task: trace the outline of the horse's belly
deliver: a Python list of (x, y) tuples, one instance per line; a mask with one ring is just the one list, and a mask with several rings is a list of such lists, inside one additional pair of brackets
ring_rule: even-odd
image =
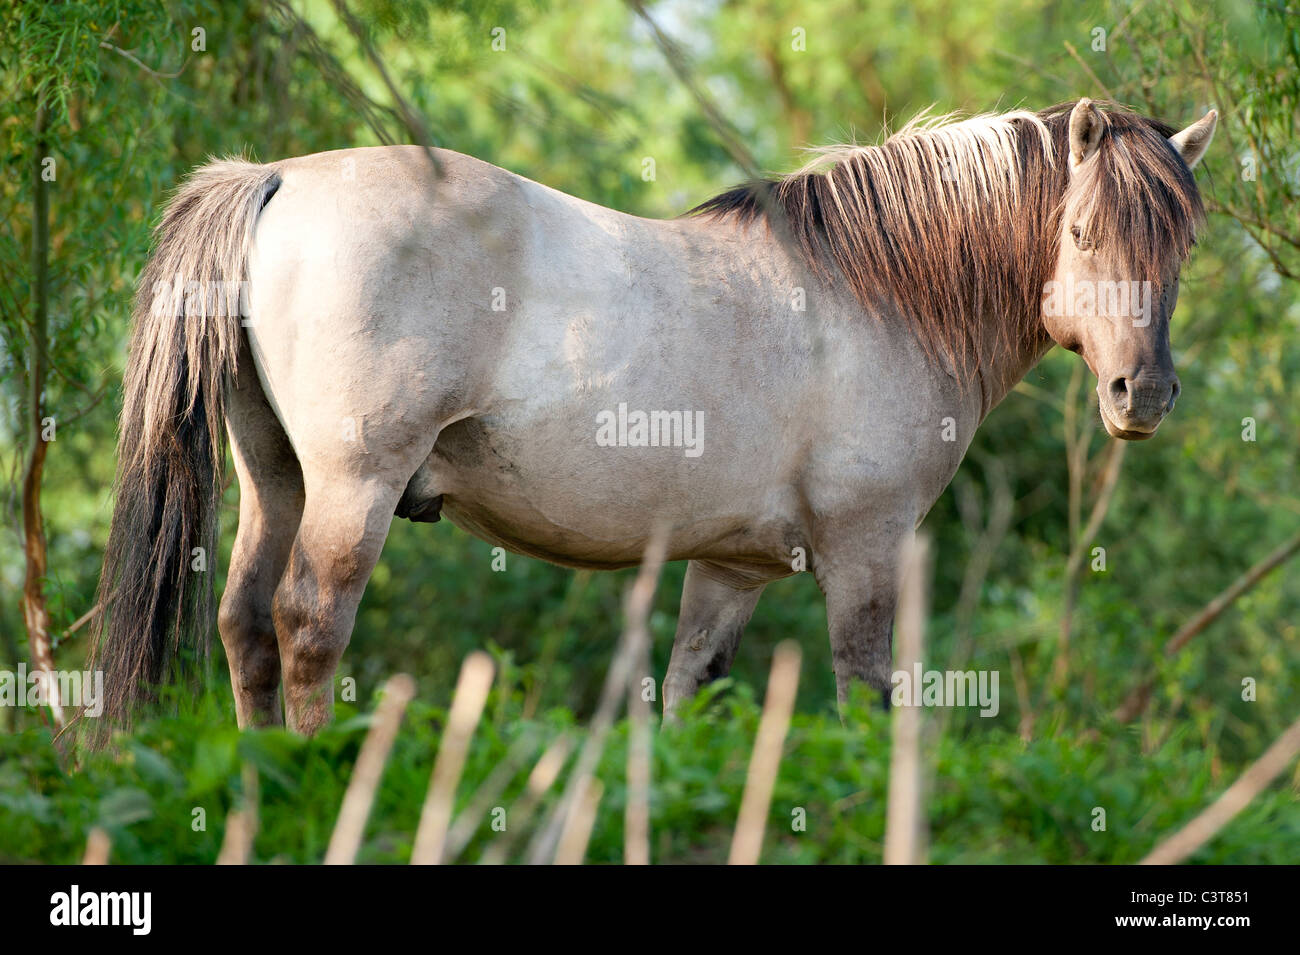
[(606, 540), (594, 535), (595, 528), (569, 527), (557, 528), (527, 506), (527, 502), (503, 500), (487, 501), (477, 497), (445, 498), (441, 510), (456, 526), (491, 544), (502, 546), (513, 552), (570, 567), (609, 569), (631, 566), (639, 562), (641, 551), (628, 539)]
[(457, 526), (485, 540), (523, 554), (570, 566), (614, 569), (639, 563), (656, 522), (665, 522), (670, 532), (670, 558), (694, 557), (784, 566), (793, 542), (799, 538), (793, 516), (798, 510), (791, 491), (767, 479), (759, 463), (725, 465), (686, 456), (682, 447), (601, 447), (578, 426), (553, 418), (519, 430), (497, 419), (469, 418), (445, 428), (427, 462), (411, 483), (427, 497), (442, 496), (441, 511)]

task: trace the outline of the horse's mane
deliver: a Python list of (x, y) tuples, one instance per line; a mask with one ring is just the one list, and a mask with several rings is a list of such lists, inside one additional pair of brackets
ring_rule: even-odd
[(1096, 160), (1082, 167), (1072, 189), (1067, 161), (1070, 102), (1036, 112), (1019, 111), (962, 118), (921, 114), (878, 146), (844, 145), (822, 148), (811, 162), (788, 176), (746, 183), (704, 202), (689, 213), (718, 218), (777, 221), (815, 272), (829, 280), (838, 271), (863, 307), (876, 314), (892, 306), (910, 322), (928, 353), (947, 355), (963, 380), (980, 365), (984, 323), (999, 320), (996, 347), (1018, 350), (1047, 342), (1041, 318), (1041, 291), (1054, 272), (1062, 214), (1080, 226), (1117, 277), (1163, 284), (1172, 253), (1185, 258), (1205, 213), (1192, 175), (1167, 140), (1176, 130), (1111, 103), (1100, 104), (1107, 128)]

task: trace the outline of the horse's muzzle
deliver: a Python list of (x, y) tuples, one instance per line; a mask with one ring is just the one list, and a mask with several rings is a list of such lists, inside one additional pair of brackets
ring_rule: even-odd
[(1108, 432), (1114, 437), (1126, 440), (1143, 440), (1152, 437), (1165, 416), (1173, 409), (1181, 388), (1178, 378), (1173, 372), (1166, 374), (1139, 374), (1133, 377), (1119, 376), (1112, 378), (1104, 389), (1099, 386), (1099, 405), (1103, 422)]

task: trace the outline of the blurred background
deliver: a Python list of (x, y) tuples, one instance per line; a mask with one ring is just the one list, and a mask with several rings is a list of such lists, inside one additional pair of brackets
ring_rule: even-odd
[[(674, 217), (745, 177), (743, 151), (770, 174), (800, 166), (804, 147), (854, 139), (869, 144), (925, 106), (974, 112), (1043, 107), (1084, 95), (1121, 102), (1180, 128), (1218, 107), (1220, 131), (1196, 176), (1212, 214), (1184, 275), (1172, 337), (1183, 397), (1155, 440), (1123, 449), (1100, 429), (1091, 377), (1077, 358), (1055, 349), (984, 423), (957, 477), (925, 522), (935, 551), (927, 666), (1000, 671), (1003, 706), (994, 720), (960, 709), (939, 716), (947, 754), (997, 733), (1021, 746), (1046, 739), (1063, 761), (1072, 746), (1123, 747), (1112, 771), (1140, 775), (1148, 765), (1190, 767), (1155, 783), (1211, 792), (1234, 779), (1300, 712), (1300, 577), (1286, 559), (1299, 545), (1300, 368), (1300, 9), (1290, 0), (1152, 0), (1138, 3), (710, 0), (650, 3), (644, 11), (617, 0), (558, 3), (292, 0), (284, 3), (16, 2), (1, 15), (0, 332), (0, 669), (32, 659), (23, 605), (45, 605), (57, 666), (78, 668), (110, 514), (117, 414), (133, 286), (169, 190), (206, 156), (240, 153), (266, 161), (333, 148), (428, 139), (596, 203), (643, 216)], [(573, 572), (514, 555), (494, 574), (489, 547), (450, 526), (396, 522), (363, 602), (342, 675), (355, 677), (364, 703), (393, 671), (416, 674), (421, 699), (444, 704), (466, 652), (487, 647), (503, 665), (522, 720), (561, 709), (579, 721), (591, 713), (620, 628), (628, 574)], [(775, 643), (793, 637), (805, 652), (797, 707), (807, 718), (834, 721), (835, 692), (822, 597), (809, 574), (770, 585), (745, 636), (732, 677), (761, 694)], [(655, 673), (667, 667), (684, 564), (667, 567), (651, 616)], [(1213, 599), (1274, 552), (1284, 554), (1219, 614), (1167, 653), (1165, 645)], [(13, 735), (43, 727), (40, 711), (0, 707), (0, 729)], [(238, 488), (226, 492), (218, 593), (234, 529)], [(216, 631), (211, 692), (234, 722)], [(45, 569), (32, 580), (24, 542), (47, 549)], [(1300, 820), (1266, 824), (1300, 846)], [(1055, 862), (1088, 855), (1067, 838)], [(57, 440), (40, 442), (38, 422), (54, 419)]]

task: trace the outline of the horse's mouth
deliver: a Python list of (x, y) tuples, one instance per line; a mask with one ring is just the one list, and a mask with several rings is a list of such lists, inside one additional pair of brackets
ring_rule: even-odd
[(1100, 414), (1104, 427), (1111, 436), (1118, 439), (1129, 441), (1135, 441), (1148, 440), (1154, 436), (1159, 426), (1159, 421), (1148, 430), (1124, 429), (1115, 424), (1110, 416), (1105, 401), (1100, 401), (1099, 406)]

